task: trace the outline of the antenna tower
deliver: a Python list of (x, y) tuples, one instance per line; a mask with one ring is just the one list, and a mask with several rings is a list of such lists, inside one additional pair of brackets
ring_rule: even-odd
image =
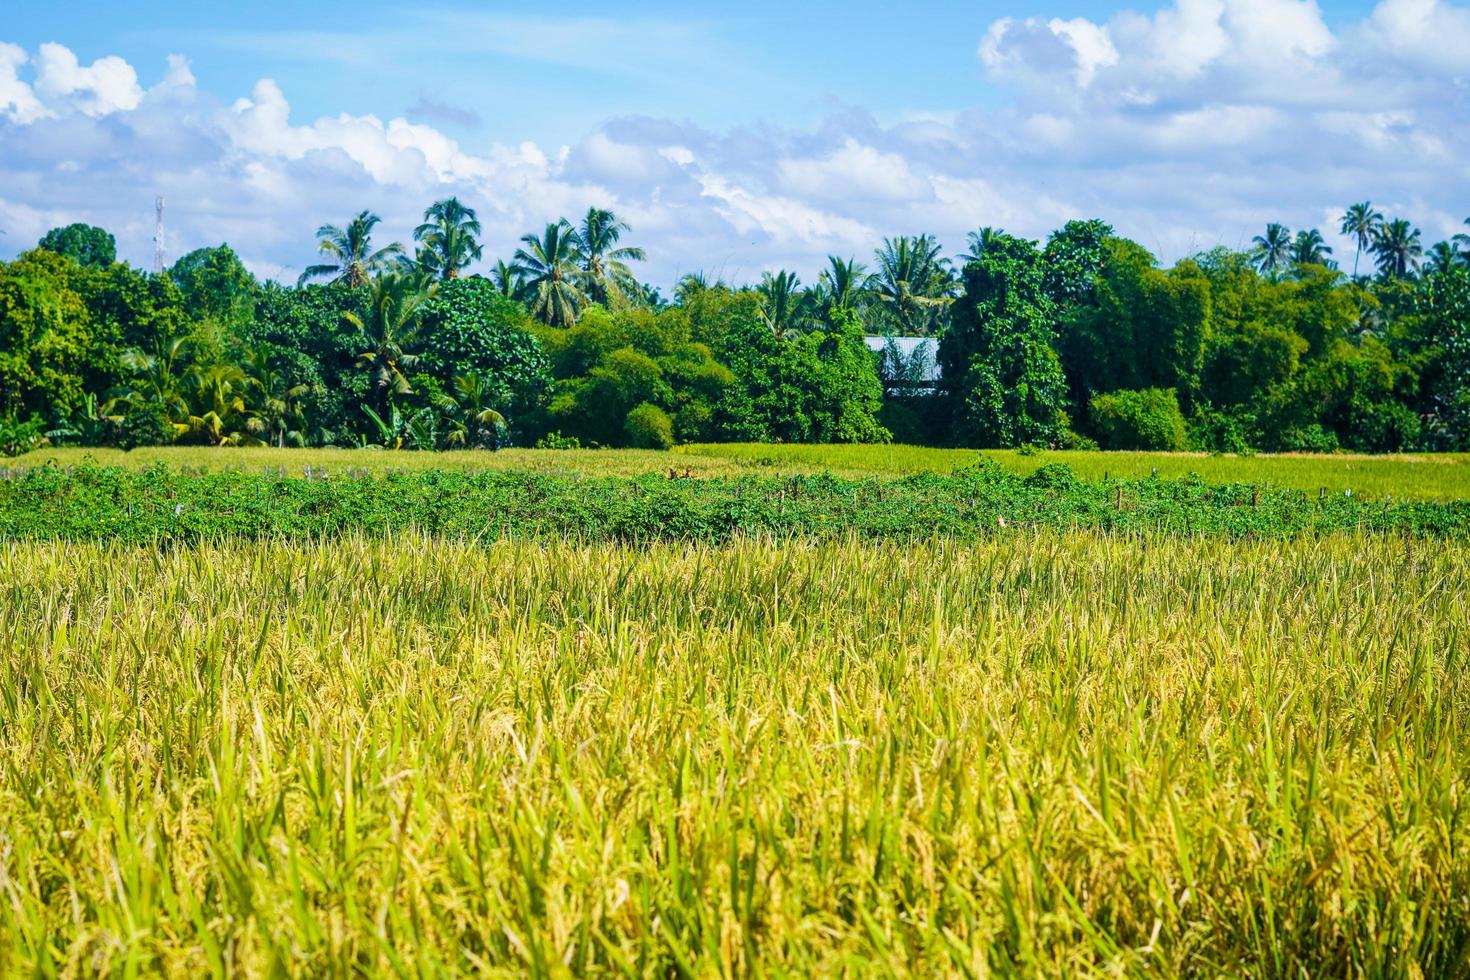
[(155, 201), (156, 211), (156, 230), (154, 239), (155, 249), (155, 272), (160, 275), (165, 271), (164, 230), (164, 200), (163, 196), (158, 196)]

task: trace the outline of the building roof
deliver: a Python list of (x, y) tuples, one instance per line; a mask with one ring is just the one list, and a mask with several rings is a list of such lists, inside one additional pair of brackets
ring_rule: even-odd
[(895, 336), (891, 337), (869, 335), (865, 337), (865, 342), (869, 349), (882, 355), (888, 349), (891, 341), (905, 364), (917, 357), (922, 358), (923, 370), (921, 376), (924, 382), (930, 385), (936, 384), (941, 379), (941, 372), (937, 357), (937, 339), (928, 337)]

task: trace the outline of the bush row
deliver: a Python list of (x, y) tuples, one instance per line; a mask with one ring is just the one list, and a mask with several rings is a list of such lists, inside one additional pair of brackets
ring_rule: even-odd
[(989, 463), (943, 475), (920, 475), (898, 480), (850, 480), (827, 476), (695, 480), (657, 477), (583, 479), (516, 472), (457, 473), (436, 471), (309, 479), (231, 472), (196, 474), (158, 466), (138, 471), (107, 467), (39, 467), (0, 482), (0, 539), (101, 539), (141, 543), (223, 537), (295, 537), (418, 530), (452, 536), (515, 536), (629, 540), (682, 539), (714, 542), (745, 535), (919, 538), (940, 535), (973, 538), (1031, 528), (1092, 528), (1118, 532), (1180, 535), (1285, 536), (1342, 531), (1394, 532), (1423, 538), (1470, 538), (1470, 503), (1374, 503), (1342, 494), (1323, 497), (1268, 486), (1207, 484), (1199, 480), (1081, 481), (1064, 465), (1049, 465), (1024, 478)]

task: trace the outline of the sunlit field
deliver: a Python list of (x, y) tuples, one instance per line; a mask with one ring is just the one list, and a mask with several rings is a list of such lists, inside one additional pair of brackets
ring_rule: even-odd
[(1141, 479), (1156, 475), (1166, 480), (1196, 474), (1209, 483), (1253, 483), (1332, 493), (1348, 491), (1373, 498), (1440, 500), (1470, 498), (1470, 454), (1338, 455), (1297, 454), (1241, 456), (1185, 453), (1045, 451), (1028, 454), (1004, 450), (965, 450), (896, 445), (804, 445), (712, 444), (682, 447), (678, 451), (701, 459), (712, 457), (737, 461), (744, 465), (776, 469), (810, 467), (838, 472), (904, 474), (947, 471), (971, 463), (981, 454), (1016, 472), (1029, 474), (1045, 464), (1065, 463), (1082, 479), (1097, 480), (1106, 478)]
[(1470, 967), (1469, 681), (1463, 666), (1470, 626), (1470, 559), (1462, 545), (1353, 536), (1256, 543), (1041, 533), (966, 544), (738, 543), (720, 547), (509, 542), (473, 545), (419, 537), (144, 548), (23, 542), (0, 549), (0, 972), (8, 974), (302, 974), (703, 975), (1455, 975)]
[(1001, 450), (982, 451), (893, 445), (704, 444), (677, 447), (673, 453), (639, 450), (516, 450), (424, 453), (376, 450), (177, 447), (150, 447), (127, 452), (99, 448), (42, 450), (4, 462), (9, 467), (34, 467), (51, 460), (59, 465), (95, 464), (141, 467), (161, 461), (173, 467), (278, 471), (287, 476), (302, 476), (307, 468), (330, 474), (430, 469), (462, 471), (523, 470), (554, 475), (621, 476), (677, 471), (690, 476), (781, 475), (827, 472), (850, 477), (945, 473), (987, 457), (1018, 473), (1028, 474), (1048, 463), (1065, 463), (1082, 479), (1143, 479), (1155, 474), (1168, 480), (1195, 473), (1211, 484), (1244, 482), (1339, 494), (1345, 491), (1372, 499), (1451, 500), (1470, 498), (1470, 454), (1234, 456), (1180, 453), (1043, 451), (1030, 454)]

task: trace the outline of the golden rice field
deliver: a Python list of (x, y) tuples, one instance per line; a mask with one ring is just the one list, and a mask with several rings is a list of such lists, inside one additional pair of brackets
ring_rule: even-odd
[(980, 976), (1452, 976), (1470, 973), (1470, 603), (1470, 553), (1461, 545), (1356, 536), (1261, 542), (1019, 533), (975, 543), (740, 542), (718, 547), (391, 539), (205, 544), (154, 550), (99, 544), (11, 543), (0, 549), (0, 972), (5, 975)]

